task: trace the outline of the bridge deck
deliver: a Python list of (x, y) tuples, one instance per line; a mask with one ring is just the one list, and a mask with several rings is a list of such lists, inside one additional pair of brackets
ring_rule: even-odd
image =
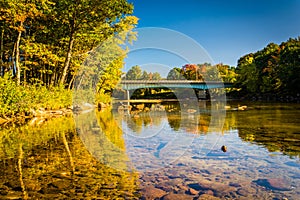
[(123, 80), (119, 83), (121, 83), (123, 89), (128, 90), (132, 90), (142, 88), (159, 88), (163, 87), (170, 88), (185, 88), (204, 89), (221, 88), (225, 88), (232, 87), (232, 83), (223, 82), (219, 81), (205, 81), (185, 80)]

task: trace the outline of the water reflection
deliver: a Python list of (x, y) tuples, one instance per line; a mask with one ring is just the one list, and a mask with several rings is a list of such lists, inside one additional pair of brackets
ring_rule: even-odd
[[(136, 112), (130, 115), (123, 113), (114, 112), (108, 109), (100, 112), (94, 110), (71, 117), (65, 117), (49, 120), (41, 124), (29, 124), (22, 126), (16, 126), (2, 127), (0, 131), (0, 197), (6, 199), (27, 198), (40, 199), (47, 198), (82, 199), (87, 198), (94, 199), (140, 199), (140, 195), (147, 199), (181, 197), (187, 199), (214, 196), (221, 198), (238, 199), (242, 198), (273, 199), (298, 199), (300, 195), (300, 163), (299, 159), (300, 149), (300, 126), (299, 105), (292, 105), (281, 107), (270, 105), (265, 106), (249, 105), (249, 109), (245, 111), (228, 111), (222, 129), (214, 129), (210, 127), (213, 123), (221, 123), (222, 119), (213, 119), (210, 108), (197, 110), (177, 109), (177, 105), (159, 105), (160, 110), (149, 110), (145, 112)], [(221, 152), (221, 145), (227, 145), (227, 152)]]
[[(140, 174), (141, 186), (144, 196), (150, 199), (165, 197), (172, 198), (210, 198), (210, 196), (216, 196), (220, 198), (238, 199), (242, 198), (251, 199), (255, 198), (262, 199), (297, 199), (300, 195), (298, 190), (300, 186), (299, 135), (299, 114), (298, 109), (294, 104), (285, 109), (271, 105), (266, 106), (249, 105), (247, 111), (238, 111), (234, 109), (227, 112), (224, 124), (221, 130), (211, 129), (212, 119), (211, 110), (200, 110), (196, 112), (186, 112), (186, 110), (169, 109), (167, 106), (160, 112), (154, 110), (145, 112), (136, 112), (132, 115), (114, 114), (120, 127), (122, 127), (126, 146), (127, 154)], [(227, 152), (220, 150), (223, 145), (227, 145)]]
[[(75, 131), (75, 126), (73, 117), (61, 117), (63, 118), (52, 119), (40, 125), (13, 126), (0, 129), (0, 145), (1, 149), (0, 154), (0, 198), (9, 199), (91, 199), (108, 199), (119, 198), (138, 199), (137, 187), (137, 174), (133, 172), (119, 171), (102, 163), (90, 154)], [(123, 142), (118, 140), (118, 136), (112, 136), (116, 145), (125, 147)]]
[[(299, 156), (300, 148), (300, 131), (299, 126), (300, 122), (299, 113), (300, 108), (299, 105), (281, 106), (272, 105), (266, 106), (253, 105), (249, 107), (247, 111), (227, 111), (226, 118), (220, 134), (237, 129), (240, 138), (245, 141), (265, 146), (270, 152), (281, 152), (290, 156)], [(180, 132), (196, 134), (205, 134), (213, 132), (210, 128), (212, 116), (207, 110), (194, 113), (188, 112), (184, 113), (180, 111), (180, 107), (168, 104), (163, 106), (164, 110), (160, 111), (142, 112), (131, 115), (126, 115), (114, 113), (115, 117), (119, 122), (119, 127), (123, 127), (125, 133), (129, 128), (132, 133), (129, 134), (145, 134), (150, 128), (153, 133), (157, 129), (161, 129), (166, 126), (170, 127), (175, 132)], [(125, 125), (120, 124), (121, 120)]]
[(270, 152), (281, 152), (292, 157), (300, 157), (300, 131), (299, 126), (300, 122), (299, 113), (299, 106), (295, 105), (288, 107), (283, 108), (281, 107), (275, 107), (260, 109), (256, 109), (250, 110), (246, 112), (239, 112), (234, 115), (239, 119), (236, 123), (236, 127), (239, 131), (239, 135), (244, 141), (251, 142), (256, 144), (265, 146)]

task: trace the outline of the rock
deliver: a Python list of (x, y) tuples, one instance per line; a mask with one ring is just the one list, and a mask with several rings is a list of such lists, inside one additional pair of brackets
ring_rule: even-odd
[(179, 185), (183, 183), (183, 180), (180, 178), (173, 178), (175, 179), (170, 179), (167, 181), (165, 182), (169, 185), (173, 185), (174, 186)]
[(192, 183), (187, 185), (189, 186), (189, 187), (193, 189), (198, 191), (202, 190), (206, 190), (210, 188), (209, 185), (202, 184), (200, 183), (201, 184), (197, 183)]
[(247, 193), (249, 192), (244, 189), (242, 188), (238, 190), (237, 193), (239, 195), (247, 197), (249, 193)]
[(238, 110), (241, 111), (247, 110), (247, 106), (245, 105), (244, 106), (240, 106), (239, 105)]
[(224, 106), (225, 110), (230, 110), (231, 108), (231, 106), (225, 106), (225, 108)]
[(171, 193), (166, 195), (161, 199), (164, 200), (193, 200), (193, 196), (192, 196), (185, 194), (179, 194)]
[(160, 189), (156, 188), (152, 186), (148, 186), (146, 187), (141, 190), (143, 195), (143, 198), (151, 200), (149, 199), (157, 199), (157, 198), (159, 199), (168, 193), (166, 193), (166, 192)]
[(252, 181), (261, 186), (267, 187), (266, 188), (268, 189), (282, 191), (287, 191), (291, 190), (289, 183), (284, 179), (278, 178), (271, 178), (267, 179), (259, 179), (255, 181)]
[(202, 180), (197, 183), (193, 183), (188, 185), (189, 187), (194, 189), (198, 191), (208, 190), (212, 190), (216, 196), (224, 196), (230, 193), (230, 192), (234, 192), (238, 189), (236, 188), (223, 183), (214, 182), (206, 180)]
[(207, 194), (203, 194), (199, 196), (198, 200), (220, 200), (220, 198), (212, 196), (212, 195)]
[(199, 192), (197, 190), (190, 188), (188, 190), (188, 194), (195, 195), (197, 195)]
[(172, 185), (171, 185), (164, 183), (160, 183), (157, 185), (157, 189), (158, 188), (164, 191), (168, 192), (172, 192), (174, 190), (174, 186)]
[(238, 183), (231, 182), (230, 181), (229, 186), (236, 187), (240, 187), (242, 186)]
[(201, 193), (206, 194), (213, 196), (214, 194), (215, 193), (211, 190), (206, 190)]
[(180, 190), (188, 191), (190, 189), (186, 186), (181, 184), (177, 186)]
[(188, 114), (189, 113), (194, 113), (198, 111), (194, 109), (193, 109), (187, 109)]

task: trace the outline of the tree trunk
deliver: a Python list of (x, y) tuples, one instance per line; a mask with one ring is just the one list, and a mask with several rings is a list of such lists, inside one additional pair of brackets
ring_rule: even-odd
[(70, 82), (69, 85), (68, 89), (70, 89), (68, 90), (72, 89), (73, 83), (75, 79), (76, 75), (76, 73), (74, 73)]
[(0, 76), (4, 75), (4, 67), (2, 67), (3, 60), (3, 56), (4, 52), (3, 54), (4, 46), (3, 44), (4, 40), (4, 26), (1, 32), (1, 39), (0, 44), (1, 42), (0, 47)]
[(70, 36), (69, 44), (68, 49), (66, 60), (65, 60), (63, 73), (60, 81), (60, 84), (64, 84), (67, 74), (68, 69), (69, 67), (72, 54), (73, 45), (75, 37), (74, 39), (74, 32), (72, 32)]
[[(19, 64), (20, 60), (20, 49), (19, 49), (21, 37), (22, 32), (20, 29), (18, 32), (18, 35), (16, 43), (16, 57), (15, 62), (16, 62), (15, 64), (17, 72), (17, 85), (20, 85), (21, 79), (21, 73), (20, 62)], [(20, 25), (21, 28), (23, 26), (23, 22), (21, 22)]]

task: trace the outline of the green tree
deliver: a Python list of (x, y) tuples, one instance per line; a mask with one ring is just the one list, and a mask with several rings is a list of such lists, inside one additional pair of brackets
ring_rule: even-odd
[(151, 72), (149, 75), (146, 71), (143, 71), (140, 79), (143, 80), (150, 80), (151, 75), (152, 76)]
[[(28, 1), (21, 0), (17, 1), (9, 0), (5, 0), (1, 3), (0, 16), (0, 21), (1, 21), (9, 26), (2, 25), (2, 34), (4, 34), (5, 29), (9, 29), (10, 33), (15, 37), (14, 42), (13, 50), (11, 55), (10, 55), (13, 60), (15, 68), (16, 66), (17, 85), (20, 85), (21, 79), (20, 53), (20, 45), (22, 33), (26, 32), (26, 27), (30, 27), (32, 21), (41, 16), (42, 16), (42, 12), (37, 8), (36, 2), (38, 3), (39, 1), (30, 0)], [(2, 41), (3, 46), (4, 41)], [(3, 35), (2, 38), (3, 40)]]
[(152, 75), (151, 79), (154, 80), (161, 80), (162, 79), (160, 73), (156, 72), (155, 71)]
[(89, 0), (85, 1), (65, 0), (55, 0), (55, 7), (53, 10), (52, 14), (55, 13), (56, 20), (60, 21), (62, 26), (65, 27), (67, 31), (65, 35), (65, 38), (67, 46), (66, 54), (61, 78), (60, 83), (64, 83), (70, 66), (74, 45), (78, 36), (78, 40), (85, 35), (89, 38), (93, 34), (97, 33), (99, 29), (104, 31), (105, 34), (104, 39), (111, 35), (111, 33), (122, 31), (123, 27), (119, 27), (119, 23), (116, 21), (121, 21), (125, 18), (127, 14), (131, 14), (133, 10), (133, 5), (129, 3), (125, 0), (115, 0), (95, 1)]
[(131, 15), (133, 9), (133, 5), (125, 0), (118, 1), (116, 0), (111, 1), (107, 0), (100, 1), (84, 0), (56, 0), (52, 1), (44, 0), (33, 0), (25, 1), (5, 0), (0, 2), (1, 50), (1, 71), (13, 70), (13, 67), (16, 67), (17, 80), (20, 84), (21, 81), (34, 83), (38, 82), (49, 86), (62, 83), (71, 88), (74, 80), (82, 63), (96, 47), (111, 37), (121, 32), (126, 31), (137, 23), (137, 18)]
[(185, 78), (181, 75), (181, 69), (177, 67), (174, 67), (174, 68), (170, 70), (167, 76), (167, 79), (170, 80), (180, 80)]
[(299, 79), (300, 65), (300, 61), (299, 57), (300, 49), (300, 42), (299, 37), (295, 39), (290, 39), (286, 42), (283, 42), (279, 45), (271, 43), (261, 50), (254, 53), (247, 54), (239, 59), (238, 64), (236, 71), (238, 75), (237, 80), (237, 86), (241, 87), (243, 92), (256, 95), (283, 95), (287, 94), (295, 96), (299, 93), (300, 77)]
[(134, 67), (130, 68), (126, 74), (125, 78), (128, 80), (140, 80), (142, 77), (143, 73), (140, 66), (132, 66)]
[(300, 37), (299, 37), (295, 39), (289, 39), (287, 42), (283, 42), (280, 46), (281, 48), (279, 66), (277, 71), (278, 75), (278, 79), (280, 79), (281, 83), (280, 87), (283, 92), (284, 93), (288, 93), (296, 95), (300, 93), (300, 75), (299, 77), (300, 71)]

